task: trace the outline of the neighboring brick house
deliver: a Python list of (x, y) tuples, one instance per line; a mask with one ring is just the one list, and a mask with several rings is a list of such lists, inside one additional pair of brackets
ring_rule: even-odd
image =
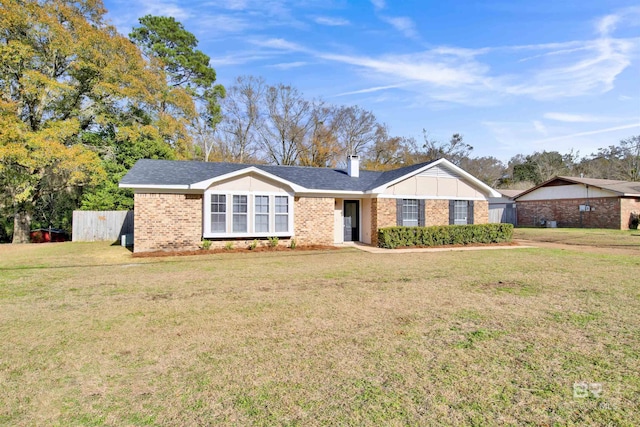
[(135, 189), (134, 252), (197, 249), (203, 239), (211, 240), (215, 246), (223, 246), (231, 240), (238, 246), (247, 246), (255, 239), (277, 237), (284, 245), (295, 239), (297, 244), (314, 244), (331, 245), (348, 241), (359, 241), (376, 246), (378, 228), (399, 225), (434, 225), (488, 223), (488, 198), (499, 194), (479, 180), (445, 159), (405, 167), (385, 172), (359, 170), (358, 156), (350, 156), (346, 170), (328, 168), (153, 160), (139, 160), (120, 183), (120, 187)]
[(549, 222), (554, 222), (559, 227), (566, 227), (624, 229), (629, 229), (633, 221), (640, 212), (640, 182), (631, 182), (625, 181), (558, 176), (539, 185), (521, 193), (516, 197), (518, 226), (539, 226)]

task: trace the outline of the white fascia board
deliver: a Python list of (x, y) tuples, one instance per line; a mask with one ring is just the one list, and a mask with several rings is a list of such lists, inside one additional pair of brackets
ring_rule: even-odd
[(469, 181), (476, 186), (487, 192), (489, 197), (501, 197), (500, 193), (475, 177), (449, 161), (443, 158), (441, 158), (423, 167), (380, 186), (371, 190), (372, 193), (383, 193), (388, 187), (434, 167), (441, 164), (455, 172)]
[(251, 165), (251, 167), (246, 168), (223, 175), (218, 176), (204, 181), (193, 183), (188, 188), (205, 190), (216, 182), (222, 181), (251, 173), (253, 173), (286, 185), (291, 187), (294, 192), (306, 191), (305, 188), (255, 167)]
[(157, 189), (162, 190), (162, 189), (169, 190), (177, 190), (182, 189), (187, 190), (191, 187), (188, 185), (160, 185), (138, 184), (123, 184), (119, 183), (119, 188), (143, 189), (149, 189), (153, 190)]
[(480, 197), (467, 197), (445, 196), (427, 196), (405, 195), (393, 195), (381, 194), (376, 197), (383, 199), (404, 199), (427, 200), (463, 200), (484, 201), (488, 201), (488, 198)]
[(303, 196), (301, 197), (318, 195), (327, 196), (334, 196), (337, 198), (351, 197), (356, 198), (367, 198), (371, 196), (365, 192), (359, 191), (349, 191), (327, 190), (321, 190), (307, 189), (300, 192), (296, 192), (295, 196)]

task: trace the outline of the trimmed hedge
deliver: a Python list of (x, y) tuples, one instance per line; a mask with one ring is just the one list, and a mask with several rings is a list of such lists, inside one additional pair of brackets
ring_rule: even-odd
[(382, 228), (378, 230), (378, 246), (384, 248), (391, 248), (417, 246), (425, 247), (458, 244), (488, 243), (511, 242), (513, 231), (513, 224), (495, 224), (454, 225), (421, 227), (405, 227), (401, 226)]

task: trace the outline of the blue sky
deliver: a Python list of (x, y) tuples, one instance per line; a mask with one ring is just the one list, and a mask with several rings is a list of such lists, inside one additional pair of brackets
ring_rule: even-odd
[(194, 1), (146, 0), (141, 1), (105, 0), (109, 20), (125, 35), (145, 14), (173, 16), (200, 40), (199, 48), (211, 57), (220, 83), (227, 86), (239, 75), (263, 76), (268, 83), (292, 84), (310, 98), (321, 98), (333, 104), (358, 105), (373, 112), (380, 122), (388, 123), (391, 134), (422, 139), (422, 128), (433, 138), (446, 142), (453, 133), (462, 133), (477, 157), (491, 155), (505, 161), (514, 155), (552, 149), (564, 153), (572, 149), (584, 156), (629, 136), (640, 134), (640, 6), (636, 0), (439, 1), (343, 0), (238, 0)]

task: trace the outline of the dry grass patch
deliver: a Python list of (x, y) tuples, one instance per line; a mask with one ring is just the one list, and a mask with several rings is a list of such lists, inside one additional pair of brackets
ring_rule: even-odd
[[(640, 294), (637, 257), (538, 249), (402, 254), (372, 254), (350, 249), (336, 251), (229, 254), (134, 260), (126, 249), (97, 244), (21, 246), (15, 252), (2, 246), (0, 264), (0, 425), (434, 425), (443, 422), (455, 425), (513, 424), (637, 425), (640, 382)], [(579, 399), (572, 396), (575, 381), (603, 384), (601, 398)]]
[(592, 246), (604, 248), (609, 248), (626, 249), (640, 253), (640, 230), (623, 230), (570, 228), (514, 228), (514, 239), (521, 239), (541, 242), (558, 243), (569, 245), (584, 246)]

